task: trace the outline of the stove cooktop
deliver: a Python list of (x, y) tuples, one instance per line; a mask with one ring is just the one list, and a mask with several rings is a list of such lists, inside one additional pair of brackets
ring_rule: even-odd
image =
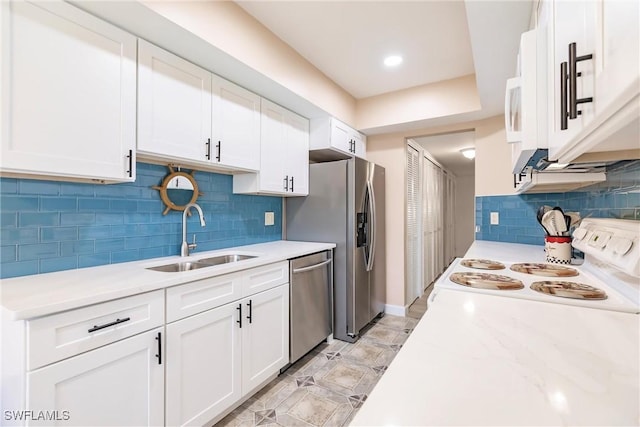
[[(462, 291), (486, 293), (505, 297), (526, 299), (559, 304), (574, 305), (598, 309), (635, 313), (640, 312), (638, 306), (627, 299), (596, 277), (578, 268), (541, 263), (503, 263), (491, 260), (459, 259), (453, 262), (449, 269), (450, 273), (435, 283), (436, 287)], [(486, 273), (486, 265), (504, 265), (505, 269), (498, 274)], [(542, 281), (541, 276), (550, 278)]]

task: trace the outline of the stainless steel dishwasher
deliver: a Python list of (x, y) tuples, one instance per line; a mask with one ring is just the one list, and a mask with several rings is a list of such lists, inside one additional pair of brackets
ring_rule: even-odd
[(290, 260), (290, 363), (293, 363), (331, 335), (333, 331), (333, 266), (332, 251), (324, 251)]

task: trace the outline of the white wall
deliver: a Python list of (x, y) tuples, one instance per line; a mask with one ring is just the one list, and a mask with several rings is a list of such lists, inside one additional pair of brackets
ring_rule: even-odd
[(474, 192), (475, 182), (475, 175), (456, 176), (455, 209), (455, 213), (454, 217), (455, 225), (455, 257), (463, 257), (467, 250), (474, 240), (475, 234), (475, 196)]
[(505, 195), (514, 194), (513, 181), (513, 176), (511, 172), (511, 147), (506, 141), (506, 135), (503, 116), (496, 116), (484, 121), (484, 126), (476, 129), (475, 186), (475, 196)]

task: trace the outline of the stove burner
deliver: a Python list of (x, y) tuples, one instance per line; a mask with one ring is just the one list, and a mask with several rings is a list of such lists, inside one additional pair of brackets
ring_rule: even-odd
[(476, 288), (495, 290), (515, 290), (524, 288), (523, 283), (519, 280), (506, 276), (486, 273), (464, 272), (451, 273), (450, 280), (460, 285)]
[(607, 299), (606, 293), (602, 290), (585, 284), (573, 282), (561, 281), (540, 281), (532, 283), (530, 288), (538, 292), (554, 296), (574, 299), (595, 300), (602, 300)]
[(550, 277), (569, 277), (576, 276), (579, 274), (577, 270), (569, 267), (538, 263), (520, 263), (511, 265), (511, 270), (522, 273)]
[(465, 259), (461, 261), (461, 265), (465, 267), (478, 269), (489, 270), (498, 270), (505, 269), (505, 265), (499, 262), (490, 260), (482, 259)]

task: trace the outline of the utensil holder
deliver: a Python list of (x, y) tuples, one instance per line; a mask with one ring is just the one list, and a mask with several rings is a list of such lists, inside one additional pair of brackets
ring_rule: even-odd
[(545, 238), (545, 243), (546, 261), (550, 263), (559, 264), (571, 264), (571, 258), (572, 248), (571, 244), (572, 238), (569, 236), (547, 236)]

